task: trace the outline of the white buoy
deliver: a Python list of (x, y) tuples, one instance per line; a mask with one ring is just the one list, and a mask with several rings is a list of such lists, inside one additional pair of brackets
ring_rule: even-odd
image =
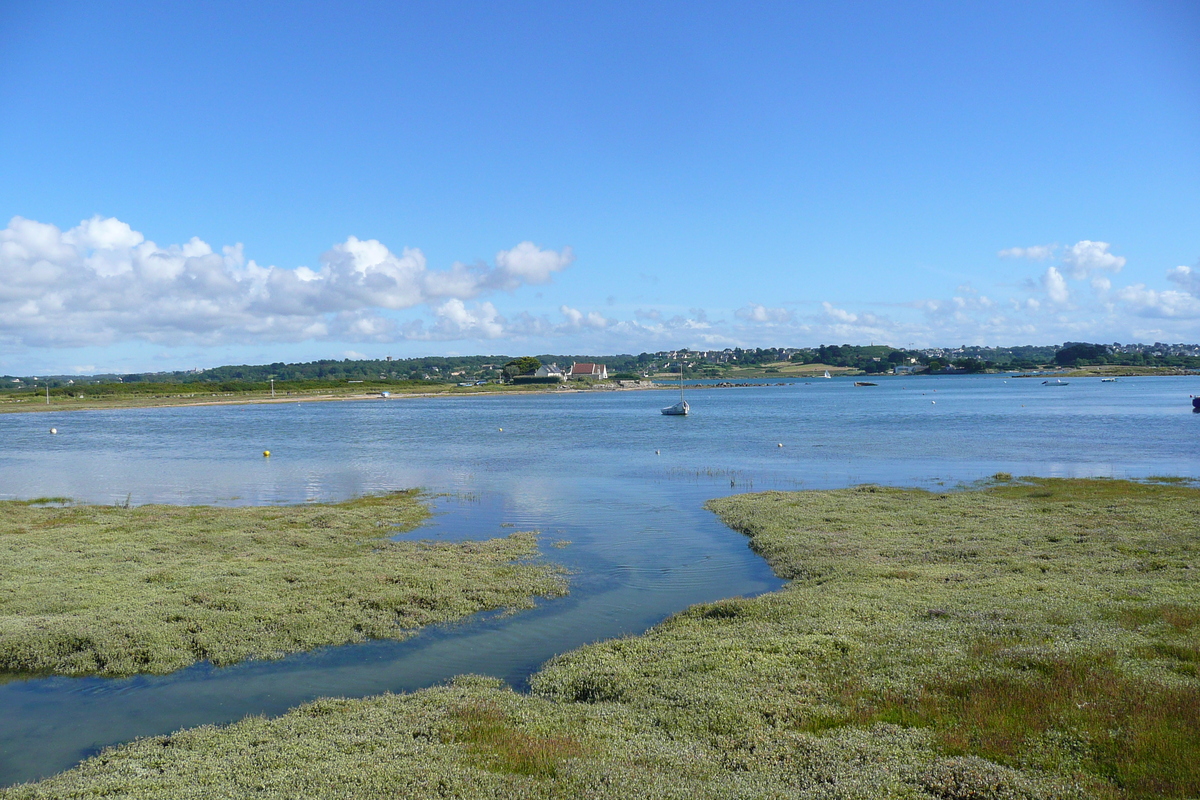
[(657, 450), (655, 452), (657, 456), (658, 454), (659, 456), (660, 452), (661, 451)]
[(781, 447), (785, 446), (781, 443), (778, 443), (777, 447), (783, 448)]
[(931, 401), (931, 404), (936, 404), (936, 401)]
[(55, 428), (51, 428), (49, 432), (50, 432), (51, 435), (57, 434), (57, 429)]
[(497, 430), (499, 430), (499, 432), (503, 432), (504, 429), (501, 427)]

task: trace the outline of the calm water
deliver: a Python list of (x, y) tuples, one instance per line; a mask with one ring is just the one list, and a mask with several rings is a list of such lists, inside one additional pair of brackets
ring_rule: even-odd
[(466, 672), (496, 675), (520, 688), (545, 659), (588, 642), (641, 631), (693, 603), (773, 590), (781, 585), (741, 538), (700, 507), (707, 498), (749, 490), (839, 487), (864, 482), (951, 488), (1001, 472), (1053, 476), (1200, 475), (1200, 415), (1192, 415), (1188, 395), (1200, 393), (1200, 377), (1071, 381), (1068, 387), (1042, 387), (1040, 380), (987, 377), (879, 378), (877, 387), (854, 387), (850, 379), (794, 381), (787, 385), (689, 392), (693, 416), (673, 419), (657, 412), (678, 397), (671, 391), (480, 397), (0, 415), (0, 497), (66, 496), (98, 503), (270, 504), (337, 500), (363, 493), (418, 486), (439, 494), (434, 520), (408, 537), (489, 538), (514, 529), (543, 531), (545, 556), (573, 570), (571, 595), (505, 619), (489, 616), (428, 630), (408, 642), (371, 642), (220, 669), (203, 664), (163, 677), (13, 680), (0, 685), (0, 785), (53, 775), (106, 745), (204, 723), (228, 722), (250, 714), (276, 714), (318, 696), (359, 696), (420, 688)]

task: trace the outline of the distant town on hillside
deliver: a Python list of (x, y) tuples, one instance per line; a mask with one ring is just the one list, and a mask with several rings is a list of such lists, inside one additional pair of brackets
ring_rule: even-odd
[[(719, 350), (677, 350), (609, 355), (535, 354), (540, 364), (560, 364), (567, 368), (576, 361), (603, 364), (610, 376), (642, 377), (683, 368), (687, 378), (720, 378), (735, 367), (758, 367), (769, 373), (783, 365), (810, 364), (853, 369), (870, 375), (903, 371), (974, 372), (1035, 369), (1048, 366), (1084, 367), (1104, 364), (1189, 369), (1200, 369), (1200, 344), (1106, 344), (1067, 342), (1060, 346), (971, 347), (906, 349), (883, 345), (823, 345), (813, 348), (727, 348)], [(269, 381), (421, 381), (443, 383), (501, 380), (512, 355), (479, 355), (368, 359), (328, 359), (309, 362), (227, 366), (173, 372), (82, 375), (2, 376), (0, 390), (26, 390), (36, 385), (54, 388), (102, 383), (263, 383)]]

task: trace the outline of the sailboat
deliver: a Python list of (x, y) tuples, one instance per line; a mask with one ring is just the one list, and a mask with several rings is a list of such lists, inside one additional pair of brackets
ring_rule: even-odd
[(825, 370), (824, 373), (823, 378), (827, 379), (831, 379), (831, 376), (828, 370)]
[(662, 415), (677, 415), (684, 416), (688, 415), (690, 409), (688, 403), (684, 400), (683, 393), (683, 364), (681, 359), (680, 364), (680, 401), (674, 405), (661, 409)]

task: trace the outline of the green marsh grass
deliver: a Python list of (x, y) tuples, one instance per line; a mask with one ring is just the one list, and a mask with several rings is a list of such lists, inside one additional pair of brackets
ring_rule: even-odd
[(401, 492), (338, 503), (280, 507), (91, 506), (65, 504), (62, 497), (0, 504), (0, 672), (34, 674), (97, 674), (166, 673), (205, 658), (219, 665), (372, 638), (405, 638), (421, 626), (461, 618), (481, 610), (530, 607), (535, 596), (556, 596), (566, 592), (562, 571), (533, 559), (539, 554), (534, 534), (520, 533), (486, 542), (440, 543), (387, 540), (385, 536), (417, 526), (428, 514), (416, 492)]
[(60, 797), (613, 798), (744, 798), (1012, 800), (1043, 798), (1183, 798), (1200, 796), (1200, 681), (1194, 673), (1200, 634), (1199, 543), (1200, 491), (1180, 485), (1022, 479), (952, 494), (870, 487), (828, 492), (765, 493), (714, 500), (709, 504), (790, 582), (781, 592), (696, 605), (642, 635), (597, 643), (556, 657), (534, 676), (532, 695), (519, 695), (491, 679), (469, 678), (409, 695), (316, 702), (273, 720), (249, 719), (225, 728), (202, 728), (116, 747), (57, 777), (0, 793), (2, 800)]

